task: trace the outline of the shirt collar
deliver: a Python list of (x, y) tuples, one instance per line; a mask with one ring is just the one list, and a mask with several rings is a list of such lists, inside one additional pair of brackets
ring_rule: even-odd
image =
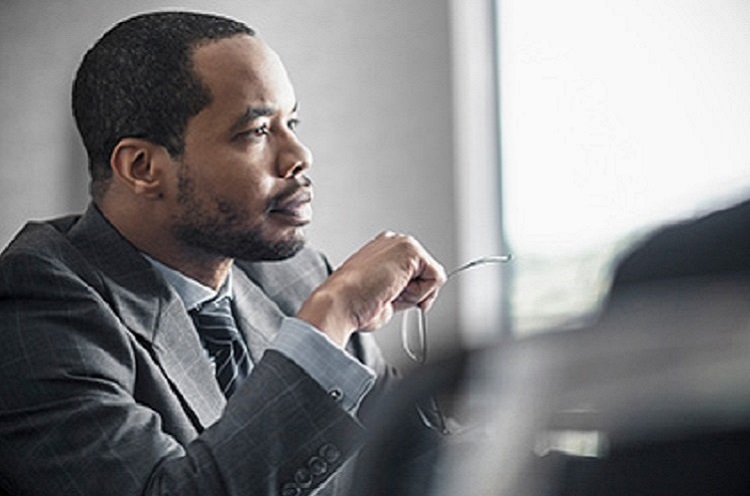
[(187, 276), (176, 270), (161, 263), (147, 255), (143, 254), (146, 259), (150, 262), (155, 269), (160, 272), (166, 281), (179, 295), (186, 309), (189, 311), (200, 307), (210, 300), (215, 299), (220, 299), (224, 297), (233, 298), (232, 283), (232, 271), (230, 270), (224, 283), (217, 291)]

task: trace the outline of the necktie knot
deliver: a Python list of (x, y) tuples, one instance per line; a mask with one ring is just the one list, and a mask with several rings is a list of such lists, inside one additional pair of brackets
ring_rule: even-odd
[(251, 367), (248, 350), (236, 325), (231, 306), (231, 301), (227, 296), (219, 299), (211, 300), (197, 309), (190, 312), (200, 337), (209, 355), (213, 359), (217, 381), (226, 397), (230, 397), (248, 375)]

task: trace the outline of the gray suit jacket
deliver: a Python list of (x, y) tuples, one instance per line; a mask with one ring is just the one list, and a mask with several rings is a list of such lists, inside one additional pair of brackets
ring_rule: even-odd
[[(192, 323), (179, 297), (141, 255), (92, 206), (83, 216), (27, 225), (0, 257), (0, 486), (10, 494), (119, 495), (154, 494), (204, 495), (306, 495), (324, 486), (320, 494), (333, 493), (341, 469), (360, 447), (362, 426), (296, 364), (278, 352), (265, 350), (284, 315), (293, 314), (312, 289), (328, 275), (324, 259), (308, 248), (287, 262), (253, 264), (237, 262), (234, 271), (237, 312), (256, 364), (249, 382), (227, 402), (219, 390)], [(357, 334), (353, 345), (360, 359), (383, 376), (390, 375), (371, 337)]]

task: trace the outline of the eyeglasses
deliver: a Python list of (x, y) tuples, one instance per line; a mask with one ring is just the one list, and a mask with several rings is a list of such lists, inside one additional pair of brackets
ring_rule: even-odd
[[(409, 312), (404, 312), (402, 318), (401, 329), (402, 347), (407, 356), (419, 365), (423, 365), (427, 360), (427, 322), (425, 311), (421, 308), (416, 308), (417, 318), (417, 325), (410, 328), (416, 328), (416, 335), (415, 339), (410, 339)], [(447, 420), (440, 409), (434, 396), (430, 396), (424, 401), (419, 402), (418, 406), (419, 414), (423, 423), (429, 428), (443, 434), (454, 434), (454, 429), (450, 428)], [(466, 263), (448, 272), (446, 278), (446, 283), (454, 276), (470, 268), (491, 264), (498, 264), (510, 262), (512, 255), (498, 255), (496, 256), (485, 256)], [(416, 349), (412, 348), (410, 341), (416, 341)]]
[[(401, 328), (402, 348), (410, 359), (420, 365), (424, 364), (427, 359), (427, 342), (426, 338), (427, 330), (427, 325), (425, 311), (420, 308), (416, 308), (417, 316), (417, 326), (409, 327), (409, 312), (404, 312), (402, 319)], [(447, 273), (446, 279), (446, 283), (454, 276), (468, 269), (475, 267), (484, 265), (505, 263), (511, 260), (511, 255), (501, 255), (497, 256), (488, 256), (476, 259), (462, 265)], [(416, 328), (416, 339), (410, 339), (410, 328)], [(412, 349), (410, 341), (416, 341), (416, 349)]]

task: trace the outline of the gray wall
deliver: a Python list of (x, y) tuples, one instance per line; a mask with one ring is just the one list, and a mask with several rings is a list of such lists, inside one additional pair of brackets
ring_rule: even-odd
[[(77, 64), (86, 48), (114, 22), (137, 12), (169, 6), (218, 12), (247, 21), (279, 52), (287, 66), (301, 102), (302, 136), (315, 153), (316, 217), (309, 238), (336, 263), (383, 228), (415, 234), (446, 267), (456, 265), (453, 166), (449, 0), (317, 0), (184, 1), (180, 3), (139, 0), (0, 0), (0, 245), (5, 245), (27, 218), (43, 218), (82, 209), (87, 202), (85, 156), (70, 115), (69, 88)], [(456, 298), (447, 287), (430, 318), (430, 331), (441, 346), (451, 346), (456, 337)], [(388, 353), (397, 362), (404, 359), (397, 348), (396, 324), (378, 334)]]

